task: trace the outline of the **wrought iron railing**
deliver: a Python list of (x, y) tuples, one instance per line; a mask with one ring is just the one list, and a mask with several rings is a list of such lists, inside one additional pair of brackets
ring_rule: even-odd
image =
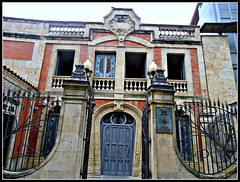
[(142, 179), (148, 179), (150, 178), (149, 163), (149, 108), (148, 97), (149, 92), (147, 92), (147, 99), (145, 104), (143, 108), (142, 119)]
[(48, 155), (52, 149), (54, 145), (56, 137), (58, 125), (58, 121), (60, 110), (59, 99), (55, 100), (48, 95), (42, 95), (40, 91), (36, 92), (32, 92), (29, 90), (28, 92), (24, 91), (20, 88), (17, 90), (13, 90), (9, 89), (3, 92), (3, 169), (10, 171), (23, 171), (28, 169), (33, 168), (41, 163)]
[(200, 101), (185, 102), (183, 106), (176, 106), (176, 119), (177, 129), (178, 149), (181, 154), (180, 158), (183, 162), (186, 167), (194, 170), (196, 174), (200, 174), (209, 175), (216, 174), (220, 173), (229, 168), (237, 161), (237, 121), (236, 108), (230, 108), (227, 103), (223, 104), (218, 100), (217, 102), (209, 100), (207, 101), (200, 100)]

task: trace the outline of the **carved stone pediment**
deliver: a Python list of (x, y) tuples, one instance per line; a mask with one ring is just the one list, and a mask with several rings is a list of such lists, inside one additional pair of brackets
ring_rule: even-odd
[(119, 40), (120, 41), (124, 41), (125, 37), (130, 33), (134, 31), (134, 22), (130, 17), (129, 15), (115, 15), (115, 17), (109, 22), (110, 24), (110, 31), (111, 31), (118, 36)]

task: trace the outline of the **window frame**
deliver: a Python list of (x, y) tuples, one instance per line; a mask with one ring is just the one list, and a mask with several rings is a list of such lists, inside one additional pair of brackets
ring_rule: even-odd
[[(76, 54), (75, 50), (58, 50), (57, 53), (57, 58), (54, 74), (56, 76), (71, 76), (71, 75), (72, 72), (74, 68), (74, 62), (75, 54)], [(62, 61), (61, 60), (62, 58), (61, 57), (62, 55), (60, 54), (64, 52), (73, 53), (72, 62), (72, 70), (71, 72), (70, 75), (60, 74), (60, 69)]]
[[(167, 53), (167, 67), (168, 75), (168, 79), (174, 80), (186, 80), (186, 76), (185, 63), (185, 54), (181, 54)], [(180, 78), (169, 78), (169, 60), (168, 56), (182, 56), (183, 58), (181, 61), (181, 75), (180, 77), (182, 78), (178, 79)]]
[[(95, 57), (94, 66), (94, 77), (109, 78), (113, 78), (115, 77), (116, 61), (116, 54), (114, 53), (102, 53), (98, 52), (100, 53), (96, 53)], [(104, 60), (103, 67), (103, 71), (102, 75), (98, 73), (100, 72), (101, 73), (98, 69), (101, 69), (99, 68), (100, 66), (100, 60), (98, 60), (97, 59), (98, 56), (103, 56)], [(111, 61), (110, 70), (107, 74), (107, 69), (108, 64), (107, 62), (109, 57), (107, 56), (114, 56), (114, 60), (113, 61), (110, 57)], [(97, 61), (99, 61), (99, 63), (97, 63)], [(108, 74), (109, 72), (110, 74), (109, 76)], [(101, 59), (100, 57), (99, 59)], [(99, 64), (99, 67), (98, 65)]]

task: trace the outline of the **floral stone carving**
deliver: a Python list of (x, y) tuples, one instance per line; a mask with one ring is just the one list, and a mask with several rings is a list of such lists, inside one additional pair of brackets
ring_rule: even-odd
[(133, 31), (134, 31), (134, 23), (132, 19), (131, 19), (129, 15), (115, 15), (115, 16), (110, 22), (110, 31), (111, 31), (117, 35), (119, 39), (119, 41), (123, 41), (127, 35)]

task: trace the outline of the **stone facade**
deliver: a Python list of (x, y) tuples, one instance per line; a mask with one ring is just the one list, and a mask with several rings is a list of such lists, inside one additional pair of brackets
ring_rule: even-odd
[[(3, 26), (3, 63), (44, 92), (50, 91), (53, 97), (62, 97), (61, 127), (58, 131), (62, 134), (49, 157), (36, 171), (24, 178), (33, 179), (46, 178), (59, 178), (78, 179), (80, 175), (82, 150), (81, 134), (85, 129), (81, 122), (85, 119), (84, 113), (79, 114), (78, 111), (84, 111), (84, 99), (70, 101), (62, 85), (64, 79), (69, 79), (71, 75), (65, 76), (56, 75), (55, 69), (58, 63), (58, 51), (74, 51), (73, 66), (82, 63), (88, 58), (92, 65), (93, 75), (90, 79), (90, 83), (95, 90), (95, 105), (93, 118), (88, 173), (89, 177), (101, 177), (101, 148), (100, 144), (101, 120), (106, 114), (113, 112), (122, 112), (130, 114), (136, 120), (136, 126), (132, 177), (141, 178), (141, 156), (142, 152), (141, 137), (142, 110), (146, 100), (146, 89), (150, 84), (150, 80), (147, 76), (147, 70), (153, 59), (159, 68), (165, 69), (165, 76), (168, 77), (168, 55), (184, 55), (184, 63), (182, 69), (185, 73), (185, 79), (177, 80), (170, 79), (168, 80), (177, 90), (171, 100), (172, 108), (175, 103), (180, 104), (193, 98), (219, 98), (228, 102), (235, 102), (237, 97), (227, 40), (225, 36), (216, 36), (200, 37), (199, 26), (150, 24), (142, 24), (140, 17), (131, 9), (113, 8), (104, 18), (104, 22), (76, 22), (46, 21), (4, 17)], [(161, 135), (156, 139), (157, 153), (166, 153), (169, 148), (169, 153), (154, 160), (156, 153), (152, 151), (152, 171), (156, 170), (155, 166), (161, 167), (163, 171), (154, 173), (153, 179), (173, 178), (181, 179), (197, 178), (180, 163), (174, 148), (174, 134), (172, 135)], [(111, 78), (94, 77), (96, 58), (98, 53), (115, 55), (115, 75)], [(141, 54), (146, 55), (144, 68), (145, 72), (143, 78), (125, 78), (126, 54)], [(158, 95), (161, 101), (163, 93), (159, 92)], [(12, 53), (15, 51), (23, 53), (17, 55)], [(158, 105), (164, 106), (170, 102)], [(81, 91), (75, 88), (76, 93)], [(75, 120), (81, 120), (76, 124)], [(170, 164), (167, 159), (171, 160)]]

